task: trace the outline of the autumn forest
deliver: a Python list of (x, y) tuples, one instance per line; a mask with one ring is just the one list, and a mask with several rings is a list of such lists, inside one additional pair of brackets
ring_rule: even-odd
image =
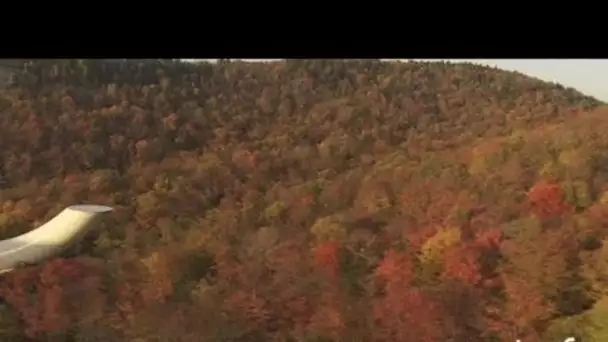
[(71, 204), (88, 203), (111, 205), (115, 210), (92, 235), (57, 258), (0, 275), (0, 341), (103, 342), (515, 342), (562, 342), (567, 335), (587, 341), (608, 342), (608, 122), (605, 104), (575, 90), (520, 74), (476, 65), (439, 62), (383, 62), (376, 60), (292, 60), (258, 63), (224, 60), (213, 63), (187, 63), (173, 60), (28, 60), (9, 87), (0, 91), (0, 240), (30, 231)]

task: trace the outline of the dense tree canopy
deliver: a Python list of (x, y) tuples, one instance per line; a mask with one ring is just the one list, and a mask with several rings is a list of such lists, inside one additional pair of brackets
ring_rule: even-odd
[(86, 202), (112, 205), (117, 208), (99, 233), (62, 257), (4, 275), (0, 282), (0, 340), (22, 341), (207, 341), (211, 342), (324, 341), (396, 342), (552, 341), (565, 335), (592, 336), (597, 327), (590, 323), (593, 305), (608, 293), (608, 246), (608, 123), (601, 103), (576, 91), (511, 72), (474, 65), (433, 62), (382, 62), (375, 60), (291, 60), (263, 63), (228, 61), (195, 64), (169, 60), (28, 60), (12, 86), (0, 93), (0, 231), (2, 239), (25, 232), (72, 204)]

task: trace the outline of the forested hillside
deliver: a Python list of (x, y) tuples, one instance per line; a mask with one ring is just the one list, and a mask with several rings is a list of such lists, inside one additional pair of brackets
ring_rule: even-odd
[(117, 208), (98, 233), (64, 256), (40, 265), (21, 268), (0, 278), (0, 341), (393, 342), (561, 341), (569, 335), (600, 339), (608, 334), (597, 317), (608, 314), (594, 306), (608, 290), (608, 124), (602, 104), (573, 90), (513, 73), (470, 64), (406, 62), (299, 60), (264, 63), (228, 62), (193, 64), (164, 60), (115, 61), (86, 60), (52, 60), (27, 63), (14, 86), (0, 93), (0, 239), (18, 235), (49, 219), (67, 205), (79, 203), (107, 204)]

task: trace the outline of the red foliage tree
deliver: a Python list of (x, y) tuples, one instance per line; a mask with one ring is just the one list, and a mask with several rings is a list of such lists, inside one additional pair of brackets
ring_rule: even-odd
[(318, 245), (315, 249), (315, 264), (320, 270), (328, 275), (332, 278), (336, 278), (338, 276), (339, 268), (339, 257), (340, 247), (337, 242), (328, 242)]
[[(493, 228), (477, 235), (474, 240), (462, 245), (455, 246), (447, 251), (442, 276), (445, 283), (449, 288), (442, 298), (445, 310), (449, 311), (452, 317), (456, 340), (477, 341), (496, 335), (496, 328), (502, 329), (504, 325), (500, 317), (495, 314), (500, 310), (501, 305), (496, 299), (495, 294), (503, 290), (504, 284), (498, 272), (498, 268), (501, 256), (500, 251), (503, 236), (501, 232)], [(472, 331), (462, 327), (475, 327)], [(467, 315), (462, 315), (465, 311)]]
[(449, 250), (446, 256), (445, 261), (443, 276), (446, 279), (450, 279), (457, 280), (467, 285), (476, 286), (482, 281), (478, 260), (480, 256), (480, 251), (476, 246), (472, 246), (463, 246)]
[(344, 316), (341, 311), (341, 304), (345, 302), (341, 295), (335, 291), (328, 291), (320, 295), (321, 296), (314, 311), (309, 319), (309, 323), (306, 327), (306, 331), (310, 334), (318, 336), (330, 337), (333, 340), (343, 340), (343, 336), (346, 326)]
[(427, 240), (436, 234), (438, 230), (436, 226), (424, 226), (412, 231), (408, 231), (406, 235), (407, 242), (411, 248), (415, 250), (419, 250), (424, 244)]
[(541, 182), (531, 188), (527, 195), (528, 202), (531, 212), (540, 218), (545, 219), (559, 216), (565, 213), (571, 212), (572, 208), (571, 206), (565, 203), (563, 190), (556, 184)]
[(496, 285), (496, 268), (498, 265), (499, 251), (503, 237), (502, 232), (495, 230), (487, 230), (477, 236), (475, 240), (469, 243), (455, 247), (449, 250), (445, 260), (444, 270), (443, 275), (444, 279), (448, 279), (457, 280), (467, 285), (473, 286), (482, 285), (488, 285), (491, 287)]
[(508, 299), (501, 311), (502, 324), (497, 324), (495, 331), (505, 339), (510, 339), (519, 338), (523, 341), (539, 341), (538, 331), (551, 315), (552, 311), (550, 306), (544, 300), (542, 294), (537, 291), (531, 284), (524, 279), (518, 279), (517, 277), (509, 275), (503, 275), (504, 285), (504, 293)]
[[(314, 270), (319, 269), (334, 275), (337, 247), (331, 244), (320, 248), (315, 258), (302, 257), (310, 252), (304, 239), (294, 238), (282, 242), (266, 253), (263, 258), (254, 258), (226, 248), (215, 254), (216, 269), (218, 273), (218, 287), (226, 292), (227, 296), (220, 308), (232, 318), (243, 331), (256, 332), (262, 335), (267, 341), (303, 338), (308, 332), (327, 333), (333, 330), (333, 324), (326, 325), (319, 322), (332, 315), (333, 306), (328, 306), (331, 296), (323, 298), (315, 291), (311, 291), (310, 283), (314, 278)], [(272, 331), (264, 330), (269, 325), (276, 327)], [(331, 286), (323, 289), (331, 289)]]
[(442, 329), (440, 329), (440, 313), (438, 305), (424, 292), (420, 289), (413, 287), (411, 283), (413, 275), (412, 263), (408, 255), (399, 252), (389, 251), (381, 262), (375, 272), (376, 277), (380, 282), (385, 295), (375, 301), (373, 315), (376, 325), (373, 338), (377, 341), (406, 341), (415, 336), (416, 341), (427, 342), (437, 342), (442, 341)]
[(19, 270), (6, 276), (0, 290), (0, 296), (19, 313), (25, 325), (25, 334), (31, 338), (40, 337), (49, 334), (58, 334), (65, 333), (74, 322), (84, 319), (89, 312), (82, 312), (82, 304), (90, 298), (104, 298), (100, 291), (101, 281), (97, 270), (89, 265), (74, 260), (62, 259), (56, 259), (47, 263), (41, 268), (35, 267)]

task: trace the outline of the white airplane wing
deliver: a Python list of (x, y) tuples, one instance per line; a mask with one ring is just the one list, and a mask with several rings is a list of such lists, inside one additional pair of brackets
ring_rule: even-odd
[(99, 218), (113, 210), (110, 206), (86, 204), (69, 206), (53, 218), (41, 226), (24, 234), (5, 240), (0, 240), (0, 273), (7, 272), (23, 264), (34, 264), (59, 254), (72, 244), (84, 236), (97, 222)]

